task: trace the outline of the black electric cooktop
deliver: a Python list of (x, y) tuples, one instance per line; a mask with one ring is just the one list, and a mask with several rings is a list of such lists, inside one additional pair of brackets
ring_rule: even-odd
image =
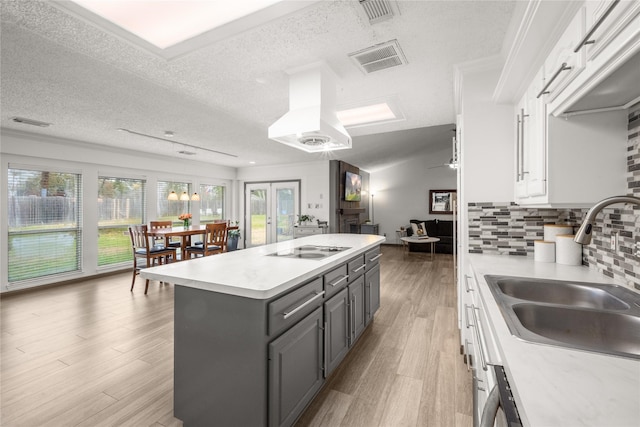
[(268, 256), (272, 256), (284, 258), (314, 259), (319, 260), (336, 254), (351, 247), (329, 246), (306, 245), (300, 247), (284, 249), (267, 255)]

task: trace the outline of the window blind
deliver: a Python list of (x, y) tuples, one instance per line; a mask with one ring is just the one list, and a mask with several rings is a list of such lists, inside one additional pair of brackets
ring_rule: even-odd
[(145, 223), (145, 180), (135, 179), (100, 176), (98, 180), (98, 266), (107, 266), (132, 261), (131, 244), (128, 227), (132, 225)]
[(10, 166), (8, 170), (8, 280), (10, 285), (46, 276), (72, 272), (81, 270), (82, 240), (82, 206), (81, 175), (77, 173), (69, 173), (60, 171), (14, 168)]

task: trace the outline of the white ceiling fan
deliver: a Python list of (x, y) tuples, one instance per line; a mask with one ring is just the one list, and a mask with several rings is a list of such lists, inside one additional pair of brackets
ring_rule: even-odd
[(427, 167), (427, 169), (433, 169), (443, 167), (448, 167), (452, 169), (457, 169), (458, 167), (458, 162), (453, 159), (455, 158), (451, 158), (448, 162), (443, 164), (432, 166)]
[(451, 130), (454, 132), (454, 136), (452, 139), (452, 144), (453, 152), (452, 156), (448, 162), (443, 164), (431, 166), (427, 167), (427, 169), (433, 169), (443, 167), (448, 167), (452, 169), (457, 169), (458, 167), (457, 146), (457, 142), (455, 134), (456, 130), (456, 128), (455, 128)]

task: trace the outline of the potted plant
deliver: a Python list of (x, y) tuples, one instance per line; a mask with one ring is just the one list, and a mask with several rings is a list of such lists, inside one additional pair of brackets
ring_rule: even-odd
[(298, 222), (299, 226), (307, 226), (311, 224), (309, 224), (315, 217), (312, 215), (302, 214), (304, 215), (298, 215)]
[(238, 241), (241, 236), (240, 230), (238, 227), (239, 221), (235, 221), (228, 231), (227, 236), (227, 250), (228, 252), (237, 250)]

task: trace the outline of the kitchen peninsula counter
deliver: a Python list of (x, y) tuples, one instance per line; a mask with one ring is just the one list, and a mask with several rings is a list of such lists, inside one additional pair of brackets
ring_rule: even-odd
[(314, 236), (145, 269), (140, 273), (143, 277), (175, 284), (174, 325), (174, 414), (186, 427), (219, 425), (230, 426), (292, 426), (323, 385), (327, 376), (338, 366), (372, 320), (380, 304), (380, 245), (386, 239), (376, 235), (329, 234)]

